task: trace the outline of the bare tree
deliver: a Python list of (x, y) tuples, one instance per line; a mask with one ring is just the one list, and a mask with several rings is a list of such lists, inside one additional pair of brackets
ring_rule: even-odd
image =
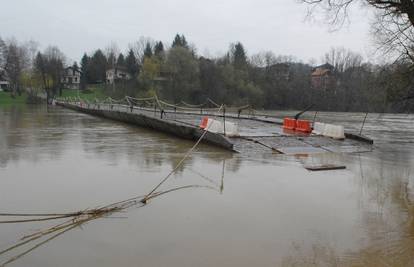
[(349, 7), (353, 4), (362, 4), (373, 7), (379, 10), (384, 10), (388, 14), (392, 14), (396, 16), (405, 17), (409, 20), (412, 27), (414, 24), (414, 2), (411, 0), (365, 0), (361, 1), (351, 0), (300, 0), (303, 2), (321, 8), (330, 15), (331, 23), (342, 23), (347, 18), (348, 14)]
[(6, 44), (2, 39), (0, 36), (0, 70), (4, 68), (6, 62), (7, 52), (7, 48)]
[(373, 23), (371, 32), (375, 38), (376, 43), (380, 51), (381, 51), (385, 54), (389, 54), (395, 57), (399, 60), (414, 62), (414, 28), (410, 20), (406, 17), (388, 13), (384, 11), (376, 12), (375, 18), (375, 22)]
[(7, 74), (11, 87), (12, 91), (12, 95), (15, 97), (16, 93), (20, 95), (22, 93), (21, 82), (22, 74), (25, 69), (28, 68), (30, 61), (29, 59), (27, 47), (19, 45), (16, 40), (11, 40), (7, 45), (7, 51), (6, 56), (5, 67), (4, 68)]
[(362, 65), (363, 57), (359, 54), (347, 49), (343, 48), (331, 48), (330, 51), (325, 54), (322, 60), (325, 62), (330, 64), (334, 67), (337, 72), (345, 72), (347, 69), (361, 66)]
[(265, 53), (266, 52), (260, 52), (255, 54), (254, 54), (250, 57), (249, 62), (252, 66), (257, 67), (261, 67), (261, 68), (266, 66)]
[(35, 66), (35, 60), (38, 49), (39, 44), (35, 41), (34, 40), (30, 40), (24, 44), (25, 49), (27, 52), (27, 59), (28, 63), (26, 66), (24, 70), (22, 83), (26, 88), (27, 94), (28, 92), (29, 97), (33, 97), (37, 95), (37, 91), (40, 90), (40, 80), (38, 76), (36, 75)]
[(65, 62), (65, 55), (55, 46), (50, 46), (42, 53), (38, 52), (35, 61), (35, 66), (36, 70), (41, 77), (42, 78), (44, 90), (46, 91), (47, 97), (49, 103), (49, 99), (58, 93), (61, 94), (61, 90), (62, 88), (61, 83), (61, 79)]
[(24, 45), (26, 48), (28, 55), (29, 62), (29, 66), (32, 70), (33, 68), (33, 66), (36, 55), (38, 51), (39, 45), (39, 43), (33, 40), (27, 41)]
[(120, 50), (116, 42), (112, 41), (104, 50), (105, 51), (105, 55), (107, 59), (108, 62), (107, 63), (109, 68), (115, 68), (115, 64), (118, 57), (120, 53)]
[(250, 64), (254, 66), (261, 67), (269, 67), (276, 64), (281, 63), (290, 63), (295, 61), (294, 57), (289, 55), (277, 55), (277, 56), (271, 51), (263, 51), (252, 55), (249, 60)]
[(153, 47), (154, 49), (155, 42), (152, 38), (148, 37), (141, 36), (138, 40), (134, 42), (129, 44), (129, 49), (132, 49), (136, 58), (138, 62), (143, 63), (144, 57), (144, 53), (147, 46), (147, 44), (149, 44), (152, 50)]
[(374, 35), (380, 47), (380, 49), (387, 53), (395, 53), (395, 48), (397, 48), (399, 58), (408, 59), (414, 62), (414, 52), (413, 48), (414, 44), (413, 32), (414, 22), (414, 1), (410, 0), (365, 0), (361, 1), (351, 0), (300, 0), (310, 5), (309, 13), (312, 14), (316, 9), (323, 10), (329, 23), (340, 27), (347, 19), (351, 5), (359, 4), (376, 9), (376, 20), (372, 26)]

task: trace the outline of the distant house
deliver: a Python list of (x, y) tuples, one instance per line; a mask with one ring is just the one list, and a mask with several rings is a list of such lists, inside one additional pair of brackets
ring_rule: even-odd
[(311, 79), (312, 87), (318, 89), (322, 89), (326, 90), (332, 88), (334, 88), (336, 84), (336, 79), (334, 70), (334, 66), (331, 65), (327, 63), (319, 66), (317, 66), (312, 70)]
[(113, 84), (114, 82), (114, 80), (127, 80), (131, 79), (132, 75), (128, 72), (126, 68), (122, 67), (115, 67), (117, 68), (112, 68), (107, 70), (106, 73), (106, 83), (109, 84)]
[(161, 70), (153, 79), (154, 82), (159, 82), (161, 83), (171, 81), (172, 77), (172, 73), (169, 71), (167, 71)]
[(6, 72), (4, 70), (0, 69), (0, 91), (8, 91), (10, 89), (10, 85), (8, 80)]
[(289, 80), (289, 79), (291, 75), (290, 68), (289, 64), (285, 63), (277, 63), (268, 67), (268, 73), (270, 73), (273, 77), (284, 80)]
[(63, 85), (64, 88), (73, 89), (79, 89), (80, 87), (81, 72), (73, 67), (71, 66), (66, 68), (65, 68), (61, 81)]
[(277, 63), (272, 65), (256, 67), (254, 69), (253, 75), (266, 75), (267, 79), (269, 79), (275, 81), (283, 81), (283, 80), (287, 81), (290, 79), (291, 75), (291, 67), (289, 63)]

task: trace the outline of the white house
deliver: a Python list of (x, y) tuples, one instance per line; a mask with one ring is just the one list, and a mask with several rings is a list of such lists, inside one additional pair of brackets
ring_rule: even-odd
[(3, 91), (8, 90), (10, 85), (8, 79), (7, 80), (7, 75), (5, 71), (0, 68), (0, 91)]
[(107, 70), (106, 73), (106, 83), (111, 84), (113, 84), (114, 80), (127, 80), (131, 79), (132, 76), (131, 75), (125, 68), (121, 67), (116, 67), (118, 68), (112, 68)]
[(79, 89), (80, 87), (81, 72), (71, 66), (66, 68), (65, 68), (61, 81), (64, 87), (64, 88), (73, 89)]
[(0, 80), (0, 91), (7, 91), (9, 88), (9, 82), (4, 80)]

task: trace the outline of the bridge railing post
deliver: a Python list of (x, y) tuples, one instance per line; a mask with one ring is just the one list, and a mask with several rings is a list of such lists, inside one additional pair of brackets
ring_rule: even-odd
[(223, 110), (223, 128), (224, 136), (226, 136), (226, 108), (224, 105)]

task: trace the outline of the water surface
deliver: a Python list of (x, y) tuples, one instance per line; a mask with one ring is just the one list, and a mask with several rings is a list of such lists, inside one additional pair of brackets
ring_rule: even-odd
[[(191, 184), (208, 185), (215, 189), (196, 188), (174, 192), (153, 200), (143, 208), (137, 208), (90, 223), (67, 233), (37, 249), (10, 266), (59, 266), (315, 266), (414, 266), (414, 182), (413, 173), (414, 151), (414, 116), (405, 114), (370, 114), (362, 132), (375, 140), (374, 152), (354, 154), (337, 154), (329, 153), (296, 157), (262, 153), (235, 154), (202, 144), (162, 189)], [(32, 106), (0, 107), (0, 212), (63, 212), (91, 208), (147, 193), (176, 165), (193, 143), (148, 130), (79, 113), (57, 107)], [(14, 244), (21, 236), (49, 225), (44, 223), (0, 225), (0, 250)], [(327, 122), (342, 122), (350, 131), (359, 132), (364, 114), (354, 113), (321, 113), (316, 117)], [(322, 163), (346, 164), (346, 171), (310, 172), (303, 168), (304, 164)], [(0, 255), (0, 264), (14, 254)], [(280, 117), (291, 113), (273, 111)]]

